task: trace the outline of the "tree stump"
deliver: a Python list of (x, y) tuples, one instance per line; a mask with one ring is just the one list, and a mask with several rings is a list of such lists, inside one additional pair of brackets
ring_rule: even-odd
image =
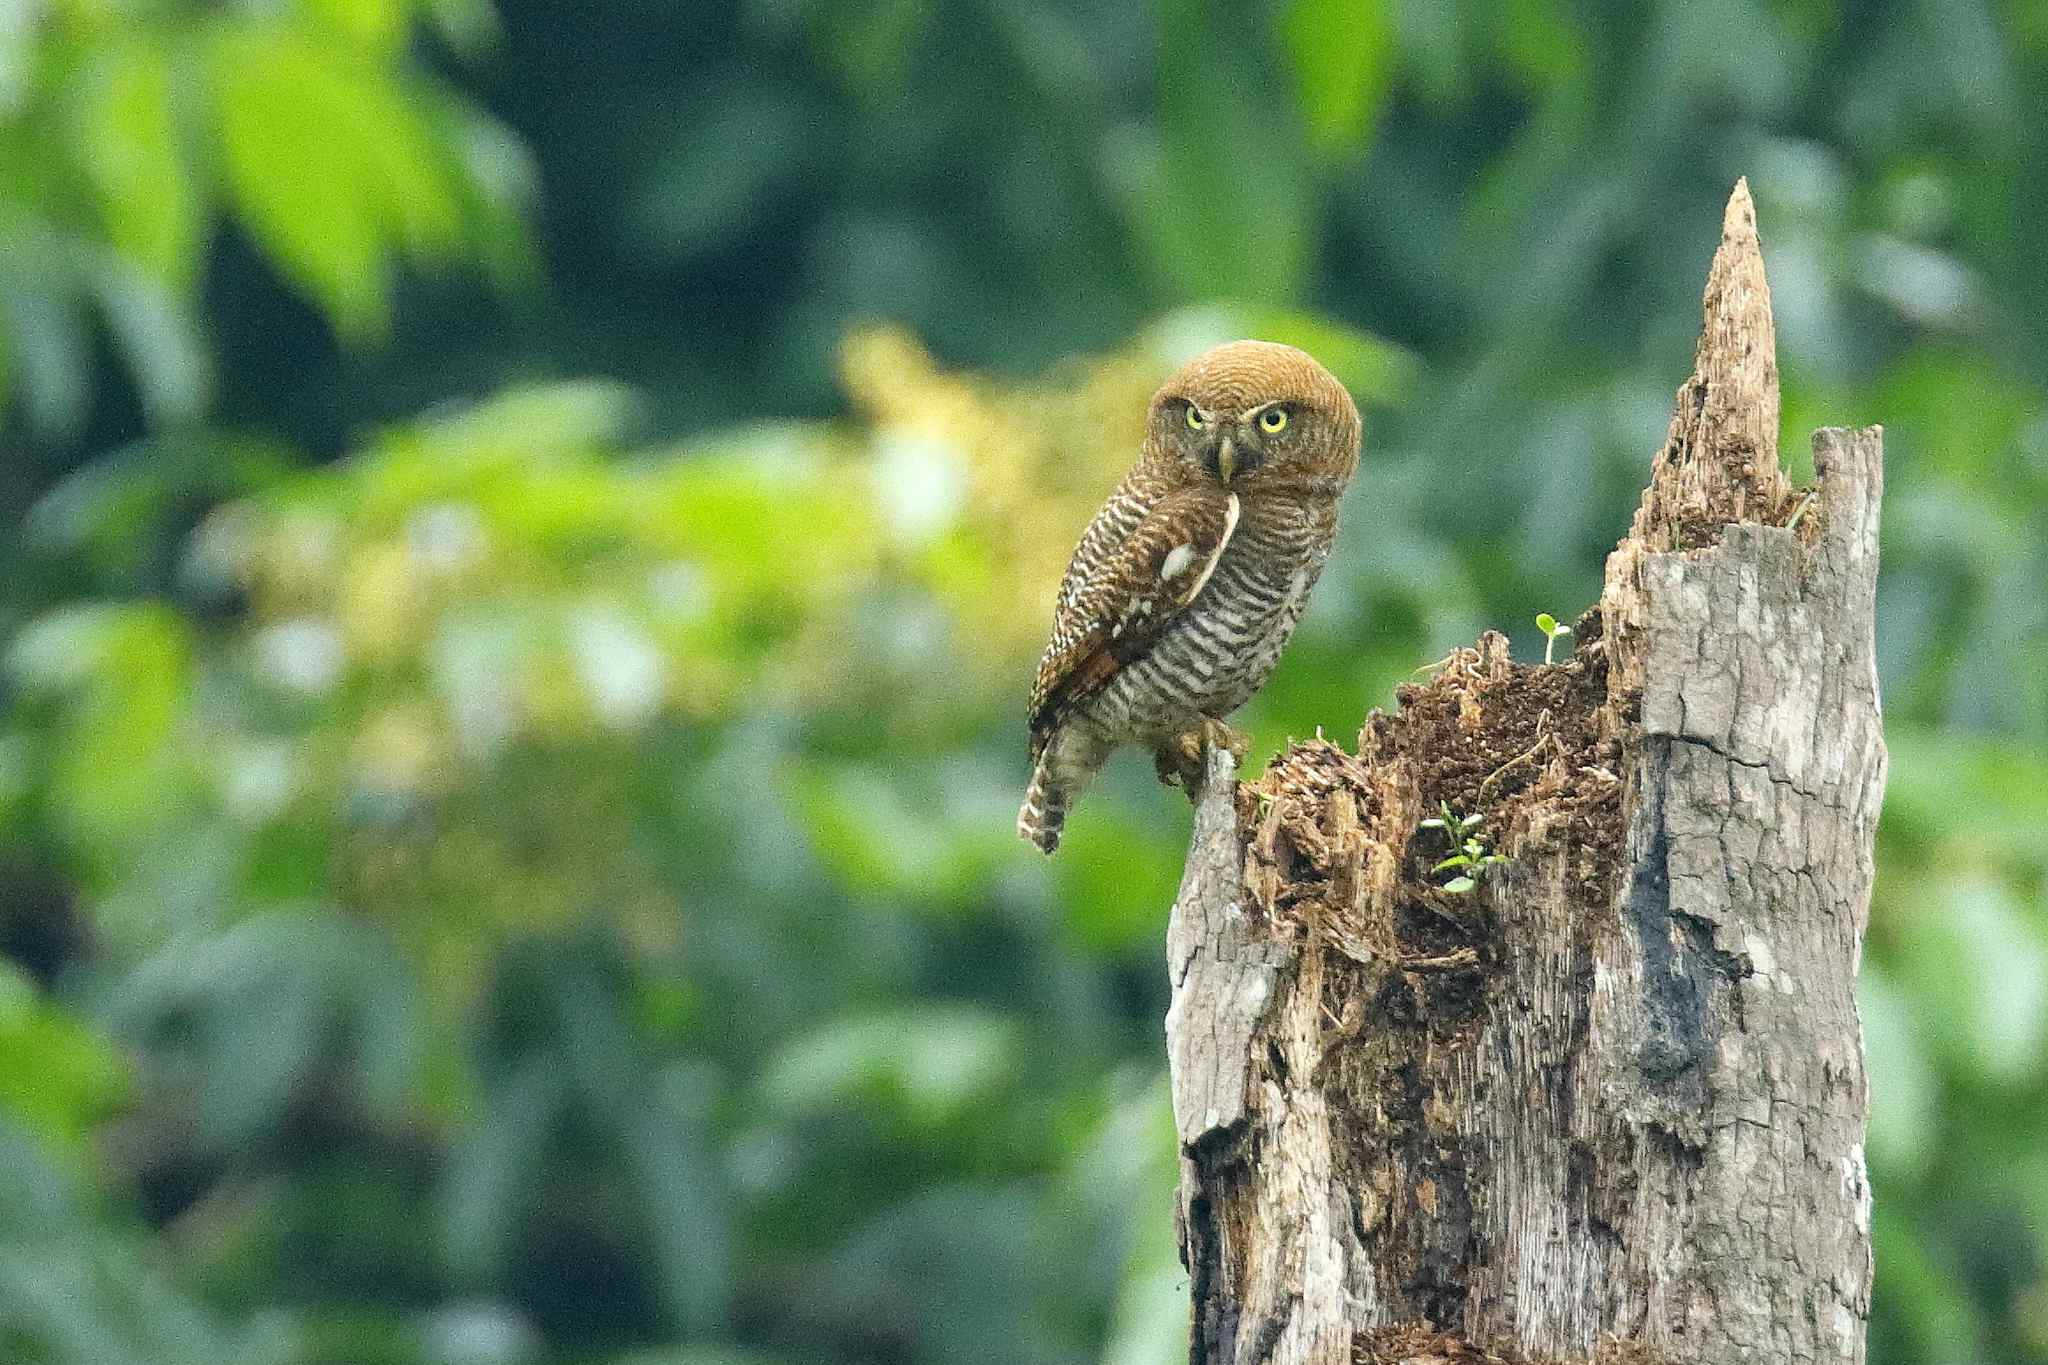
[[(1821, 430), (1814, 437), (1817, 487), (1800, 494), (1778, 472), (1775, 340), (1751, 198), (1738, 182), (1706, 285), (1704, 334), (1631, 530), (1609, 558), (1601, 601), (1578, 622), (1575, 657), (1556, 666), (1516, 664), (1492, 632), (1368, 718), (1355, 756), (1320, 740), (1291, 747), (1255, 786), (1238, 784), (1229, 753), (1211, 753), (1168, 942), (1173, 996), (1166, 1024), (1182, 1170), (1179, 1219), (1193, 1302), (1191, 1360), (1201, 1365), (1505, 1362), (1861, 1362), (1872, 1269), (1863, 1139), (1867, 1093), (1853, 990), (1873, 873), (1873, 838), (1886, 769), (1872, 646), (1882, 430)], [(1446, 832), (1420, 824), (1446, 807), (1503, 861), (1462, 894), (1445, 891)]]

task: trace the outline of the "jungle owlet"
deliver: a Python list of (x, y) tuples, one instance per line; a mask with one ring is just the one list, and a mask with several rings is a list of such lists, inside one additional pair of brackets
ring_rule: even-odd
[(1194, 789), (1204, 743), (1225, 743), (1241, 754), (1243, 741), (1220, 723), (1267, 681), (1321, 571), (1335, 536), (1338, 500), (1358, 466), (1361, 432), (1360, 416), (1344, 387), (1312, 357), (1287, 345), (1241, 340), (1211, 349), (1184, 366), (1154, 395), (1141, 457), (1086, 528), (1059, 589), (1051, 638), (1036, 675), (1030, 710), (1032, 776), (1018, 820), (1019, 833), (1049, 853), (1057, 846), (1069, 805), (1120, 743), (1142, 743), (1154, 751), (1161, 777)]

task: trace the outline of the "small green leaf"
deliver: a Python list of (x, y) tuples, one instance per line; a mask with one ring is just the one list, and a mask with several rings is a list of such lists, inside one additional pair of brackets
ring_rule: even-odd
[(1559, 630), (1558, 623), (1550, 613), (1540, 613), (1535, 617), (1535, 622), (1539, 629), (1547, 635), (1554, 636)]
[(1442, 890), (1454, 894), (1463, 894), (1471, 891), (1477, 884), (1471, 876), (1460, 876), (1444, 884)]
[(1454, 867), (1465, 866), (1471, 861), (1463, 854), (1454, 854), (1442, 860), (1431, 869), (1433, 873)]
[(1484, 817), (1480, 814), (1477, 813), (1464, 817), (1460, 824), (1461, 828), (1466, 829), (1470, 829), (1478, 825)]

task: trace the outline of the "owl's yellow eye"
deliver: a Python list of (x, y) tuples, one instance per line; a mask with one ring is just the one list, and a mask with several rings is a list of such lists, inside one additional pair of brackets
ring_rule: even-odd
[(1263, 431), (1269, 434), (1275, 434), (1285, 429), (1288, 421), (1287, 414), (1283, 409), (1277, 407), (1266, 410), (1259, 415), (1258, 424)]
[(1205, 424), (1204, 418), (1191, 404), (1186, 410), (1185, 419), (1189, 429), (1198, 430), (1203, 428)]

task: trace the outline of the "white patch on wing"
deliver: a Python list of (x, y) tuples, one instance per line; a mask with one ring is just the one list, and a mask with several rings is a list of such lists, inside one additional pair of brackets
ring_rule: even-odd
[(1194, 556), (1194, 547), (1190, 544), (1183, 544), (1175, 547), (1168, 553), (1161, 567), (1160, 576), (1163, 580), (1169, 580), (1179, 577), (1192, 563)]

